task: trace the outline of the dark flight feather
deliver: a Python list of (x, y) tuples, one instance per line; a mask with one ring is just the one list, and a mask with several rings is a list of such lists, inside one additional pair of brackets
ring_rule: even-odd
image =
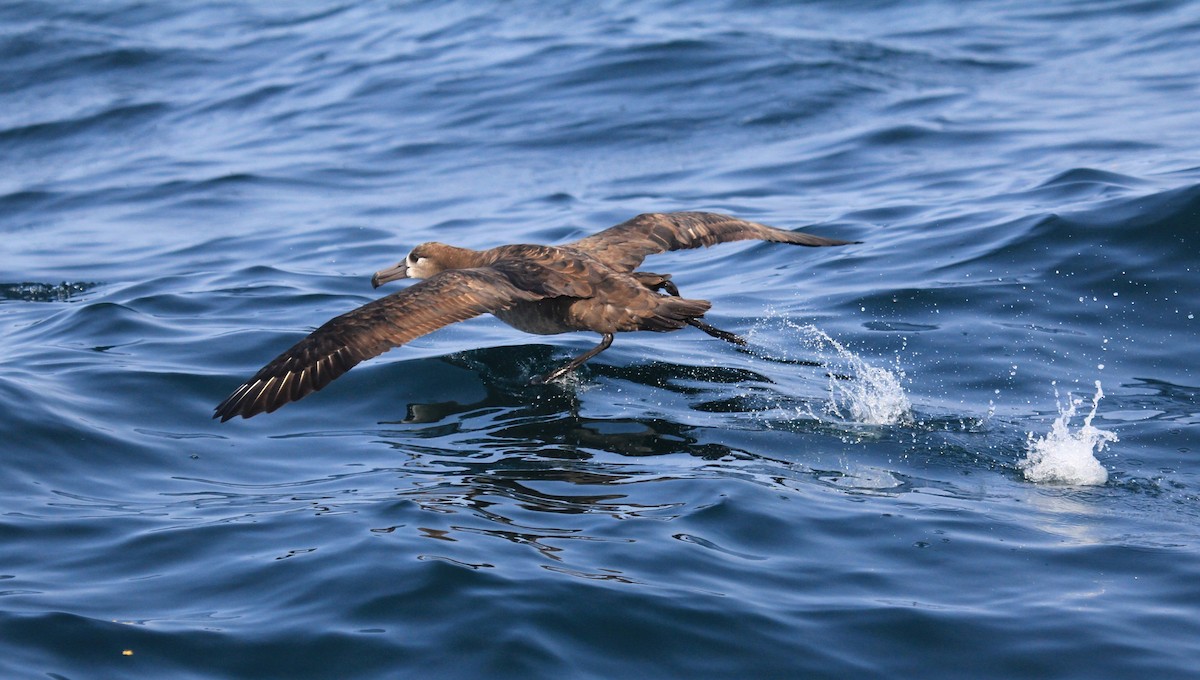
[(449, 270), (332, 319), (269, 363), (216, 407), (214, 417), (225, 421), (239, 415), (247, 418), (262, 412), (272, 412), (284, 404), (321, 389), (359, 363), (447, 325), (490, 312), (500, 311), (522, 301), (532, 301), (544, 297), (515, 287), (505, 275), (491, 268)]
[(643, 213), (625, 222), (574, 242), (564, 245), (589, 254), (619, 271), (630, 272), (640, 266), (646, 256), (669, 251), (707, 247), (721, 243), (752, 239), (806, 246), (832, 246), (852, 244), (856, 242), (825, 238), (801, 232), (792, 232), (720, 214), (702, 212)]

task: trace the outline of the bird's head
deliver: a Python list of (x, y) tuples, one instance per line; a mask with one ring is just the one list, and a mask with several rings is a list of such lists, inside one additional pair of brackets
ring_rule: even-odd
[(472, 266), (470, 255), (473, 251), (436, 242), (427, 242), (414, 247), (405, 260), (391, 267), (376, 272), (372, 278), (372, 285), (377, 288), (386, 283), (404, 278), (421, 279), (428, 278), (448, 269), (456, 269)]

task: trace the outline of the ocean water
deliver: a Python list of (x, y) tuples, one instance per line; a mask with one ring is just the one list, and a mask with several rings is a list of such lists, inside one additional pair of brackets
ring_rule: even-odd
[[(1200, 126), (1200, 4), (1188, 2), (774, 2), (767, 0), (552, 2), (26, 2), (0, 3), (0, 465), (0, 676), (11, 678), (573, 677), (1192, 678), (1200, 655)], [(427, 239), (480, 248), (511, 242), (566, 242), (647, 211), (708, 210), (863, 243), (819, 250), (749, 242), (653, 257), (645, 268), (672, 273), (685, 295), (713, 301), (710, 322), (751, 339), (744, 351), (693, 330), (625, 335), (566, 382), (533, 387), (526, 382), (593, 344), (595, 335), (527, 336), (488, 316), (441, 330), (358, 367), (318, 394), (254, 420), (211, 421), (212, 408), (260, 366), (325, 320), (376, 297), (369, 276)]]

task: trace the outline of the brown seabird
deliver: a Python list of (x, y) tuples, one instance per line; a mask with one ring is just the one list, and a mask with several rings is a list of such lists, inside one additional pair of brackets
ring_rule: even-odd
[(564, 245), (504, 245), (481, 252), (434, 242), (417, 245), (402, 263), (375, 273), (371, 281), (375, 287), (406, 277), (424, 281), (335, 317), (266, 365), (215, 408), (214, 417), (226, 421), (238, 415), (247, 418), (276, 409), (322, 388), (359, 363), (450, 324), (489, 312), (517, 329), (540, 335), (589, 330), (603, 335), (600, 344), (533, 383), (558, 379), (610, 346), (615, 333), (642, 330), (665, 332), (691, 325), (715, 337), (737, 344), (746, 344), (739, 336), (713, 327), (699, 318), (712, 306), (708, 301), (681, 297), (669, 274), (634, 271), (648, 255), (733, 241), (754, 239), (805, 246), (835, 246), (856, 243), (783, 230), (719, 214), (700, 212), (646, 213), (593, 235)]

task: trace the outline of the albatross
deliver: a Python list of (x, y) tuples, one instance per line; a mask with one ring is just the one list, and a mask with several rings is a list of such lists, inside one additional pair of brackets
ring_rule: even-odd
[(402, 262), (373, 274), (374, 288), (399, 279), (422, 279), (417, 283), (331, 319), (259, 370), (216, 407), (213, 416), (223, 421), (270, 412), (321, 389), (359, 363), (453, 323), (489, 313), (521, 331), (545, 335), (579, 331), (599, 332), (602, 342), (557, 369), (531, 382), (542, 383), (559, 379), (609, 347), (618, 332), (644, 331), (669, 332), (692, 326), (716, 338), (744, 346), (744, 338), (712, 326), (700, 318), (712, 307), (708, 300), (683, 298), (669, 275), (637, 270), (648, 255), (742, 240), (758, 240), (811, 247), (836, 246), (858, 243), (784, 230), (720, 214), (701, 212), (646, 213), (590, 236), (558, 246), (522, 244), (504, 245), (480, 251), (433, 242), (417, 245)]

